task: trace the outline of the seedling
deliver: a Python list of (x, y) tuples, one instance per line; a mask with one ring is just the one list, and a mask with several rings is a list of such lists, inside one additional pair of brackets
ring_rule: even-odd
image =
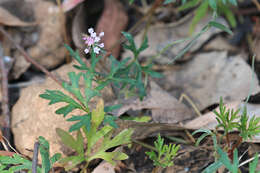
[[(156, 141), (155, 140), (154, 145), (156, 149), (156, 151), (154, 151), (146, 152), (146, 153), (153, 162), (154, 166), (159, 167), (160, 167), (164, 168), (169, 167), (173, 165), (173, 160), (177, 153), (180, 147), (179, 145), (171, 144), (168, 145), (164, 144), (164, 140), (165, 139), (161, 138), (160, 134), (159, 134)], [(155, 169), (157, 169), (156, 167)]]
[[(237, 149), (240, 144), (244, 141), (248, 139), (252, 139), (253, 136), (259, 134), (260, 130), (260, 126), (259, 124), (260, 120), (259, 116), (257, 119), (254, 115), (249, 121), (249, 115), (248, 117), (246, 107), (245, 105), (241, 116), (239, 109), (235, 111), (228, 109), (224, 106), (222, 98), (221, 97), (219, 107), (219, 112), (215, 111), (216, 117), (218, 124), (215, 129), (221, 128), (224, 132), (223, 136), (225, 136), (226, 140), (226, 144), (224, 152), (218, 145), (217, 137), (215, 133), (208, 130), (201, 130), (203, 129), (198, 130), (193, 133), (194, 134), (201, 132), (205, 132), (198, 138), (197, 145), (207, 136), (211, 135), (213, 139), (214, 144), (214, 148), (216, 152), (219, 156), (216, 157), (216, 161), (214, 163), (204, 170), (204, 172), (213, 172), (219, 168), (223, 164), (230, 172), (234, 173), (238, 173), (239, 169), (239, 165), (237, 153)], [(233, 146), (230, 140), (229, 136), (231, 132), (235, 131), (236, 129), (239, 133), (239, 138)]]

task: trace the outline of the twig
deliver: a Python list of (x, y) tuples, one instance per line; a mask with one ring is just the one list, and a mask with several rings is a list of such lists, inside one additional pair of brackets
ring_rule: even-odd
[[(26, 60), (27, 61), (32, 64), (37, 68), (40, 70), (55, 81), (58, 84), (62, 87), (62, 82), (54, 75), (45, 68), (45, 67), (38, 63), (28, 55), (24, 49), (12, 39), (12, 37), (2, 28), (4, 27), (0, 27), (0, 31), (9, 41), (13, 43), (16, 48), (20, 51)], [(84, 106), (84, 103), (83, 103), (75, 96), (76, 95), (70, 92), (73, 97), (77, 100), (78, 100), (82, 107), (86, 110), (88, 109)]]
[(32, 163), (32, 173), (37, 173), (37, 170), (38, 158), (39, 144), (38, 140), (36, 143), (35, 141), (34, 148), (33, 156)]
[(135, 139), (132, 139), (132, 142), (137, 144), (141, 145), (141, 146), (154, 151), (158, 152), (158, 150), (154, 147), (150, 145)]
[(0, 68), (2, 80), (1, 79), (2, 97), (2, 114), (4, 119), (5, 120), (1, 122), (1, 124), (3, 131), (3, 136), (5, 136), (9, 141), (11, 136), (10, 131), (10, 114), (9, 107), (8, 90), (8, 69), (6, 69), (4, 62), (4, 57), (2, 49), (1, 48), (0, 57)]
[(13, 43), (16, 48), (20, 51), (26, 60), (27, 61), (34, 65), (36, 67), (48, 76), (50, 77), (61, 86), (62, 86), (61, 80), (60, 82), (57, 78), (58, 77), (56, 77), (44, 67), (38, 63), (28, 55), (24, 49), (12, 39), (12, 37), (5, 31), (3, 27), (0, 27), (0, 31), (9, 41)]
[[(45, 68), (45, 67), (38, 63), (28, 55), (24, 49), (12, 39), (12, 37), (2, 28), (4, 27), (0, 27), (0, 31), (9, 41), (13, 43), (16, 48), (20, 51), (26, 60), (27, 61), (32, 64), (37, 68), (40, 70), (55, 81), (58, 84), (62, 87), (62, 82), (54, 75)], [(86, 111), (88, 109), (83, 105), (85, 104), (81, 102), (76, 96), (76, 95), (70, 92), (70, 93), (81, 105)]]
[(255, 5), (256, 6), (258, 11), (260, 11), (260, 5), (258, 1), (256, 0), (252, 0)]
[[(19, 154), (19, 153), (16, 149), (12, 147), (8, 140), (3, 136), (4, 140), (11, 149), (17, 154)], [(3, 143), (2, 142), (2, 144), (3, 144)]]
[(199, 117), (202, 116), (199, 110), (191, 99), (184, 93), (182, 93), (179, 99), (180, 104), (183, 100), (183, 99), (187, 99), (186, 100), (192, 107), (196, 113)]

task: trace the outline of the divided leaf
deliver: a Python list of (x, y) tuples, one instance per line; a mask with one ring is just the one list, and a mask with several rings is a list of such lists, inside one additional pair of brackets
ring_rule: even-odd
[(123, 160), (128, 158), (129, 157), (125, 154), (121, 152), (106, 152), (107, 150), (120, 145), (127, 144), (131, 142), (131, 136), (133, 133), (133, 129), (126, 129), (122, 131), (118, 134), (118, 135), (111, 139), (109, 138), (112, 136), (108, 135), (105, 135), (105, 138), (103, 144), (99, 149), (99, 151), (92, 156), (88, 158), (88, 161), (99, 158), (103, 159), (112, 164), (115, 165), (115, 160)]
[(88, 130), (90, 130), (91, 126), (91, 115), (89, 114), (83, 114), (85, 115), (77, 116), (74, 115), (70, 118), (66, 120), (69, 121), (78, 121), (78, 122), (74, 124), (70, 127), (69, 132), (80, 130), (80, 128), (84, 127), (85, 128)]
[(58, 103), (60, 102), (67, 103), (69, 104), (61, 108), (56, 111), (57, 114), (63, 114), (64, 117), (73, 110), (76, 109), (82, 109), (81, 105), (78, 103), (73, 99), (69, 96), (60, 91), (56, 90), (46, 90), (44, 94), (40, 94), (40, 97), (51, 101), (49, 102), (50, 106), (52, 104)]
[[(16, 171), (27, 170), (31, 170), (32, 168), (32, 162), (28, 160), (17, 154), (12, 155), (14, 156), (0, 156), (0, 167), (1, 173), (12, 173)], [(40, 168), (38, 166), (37, 170), (40, 172)], [(14, 165), (12, 166), (10, 168), (10, 165)]]
[(68, 147), (76, 151), (79, 155), (82, 154), (84, 155), (84, 144), (83, 137), (80, 131), (80, 129), (77, 134), (77, 139), (75, 140), (72, 135), (71, 135), (66, 131), (63, 130), (59, 128), (58, 129), (57, 127), (56, 132), (60, 138), (63, 143), (64, 144)]
[(157, 154), (156, 155), (155, 151), (146, 152), (146, 153), (152, 161), (153, 159), (153, 163), (155, 166), (159, 166), (164, 168), (169, 167), (173, 165), (173, 160), (176, 155), (178, 151), (180, 146), (179, 145), (171, 144), (168, 145), (164, 144), (164, 140), (165, 139), (161, 138), (160, 134), (159, 134), (156, 141), (155, 140), (154, 145), (156, 149)]

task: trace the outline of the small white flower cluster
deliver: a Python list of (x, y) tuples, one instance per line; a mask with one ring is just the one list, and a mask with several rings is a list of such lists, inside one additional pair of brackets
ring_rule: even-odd
[(95, 31), (94, 33), (94, 29), (93, 28), (89, 28), (88, 31), (90, 35), (91, 36), (83, 36), (83, 38), (82, 38), (85, 42), (85, 43), (88, 47), (83, 51), (87, 54), (89, 53), (91, 48), (93, 48), (94, 53), (99, 54), (100, 50), (104, 47), (104, 43), (99, 43), (101, 39), (101, 37), (105, 36), (104, 35), (104, 32), (99, 33), (98, 37)]

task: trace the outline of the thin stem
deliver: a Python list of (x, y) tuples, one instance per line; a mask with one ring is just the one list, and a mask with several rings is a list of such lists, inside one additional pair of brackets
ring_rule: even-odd
[(0, 68), (2, 80), (1, 79), (2, 97), (2, 113), (4, 117), (4, 121), (1, 124), (1, 125), (3, 129), (3, 135), (10, 141), (11, 134), (10, 131), (10, 112), (9, 107), (8, 90), (8, 68), (7, 70), (4, 63), (4, 59), (3, 52), (1, 49), (0, 56)]
[(156, 173), (159, 172), (159, 167), (158, 166), (156, 167), (152, 170), (152, 173)]
[(228, 154), (229, 158), (233, 161), (233, 153), (236, 148), (238, 148), (238, 146), (242, 143), (243, 139), (240, 135), (239, 138), (237, 142), (233, 145), (231, 149), (229, 149)]
[[(5, 31), (3, 27), (0, 27), (0, 31), (10, 42), (14, 44), (14, 45), (21, 53), (24, 57), (26, 60), (27, 61), (32, 64), (41, 71), (51, 78), (58, 84), (63, 88), (62, 83), (59, 79), (45, 68), (45, 67), (38, 63), (28, 55), (24, 49), (12, 39), (12, 37)], [(87, 112), (88, 112), (88, 108), (86, 108), (82, 102), (72, 93), (71, 94), (79, 103), (82, 107), (83, 110)]]
[(62, 86), (62, 85), (61, 81), (58, 80), (56, 76), (55, 76), (44, 67), (36, 62), (35, 60), (31, 58), (21, 46), (15, 42), (9, 34), (5, 31), (3, 27), (0, 27), (0, 31), (10, 42), (14, 44), (14, 45), (18, 50), (23, 55), (26, 60), (27, 61), (32, 64), (48, 76), (50, 77), (57, 83), (61, 86)]
[(231, 143), (230, 145), (229, 133), (227, 133), (226, 135), (227, 145), (228, 143), (228, 148), (230, 148)]
[(158, 150), (154, 147), (143, 142), (133, 139), (132, 138), (132, 142), (133, 142), (142, 146), (151, 150), (158, 152)]
[(179, 102), (182, 102), (184, 98), (185, 99), (186, 99), (187, 102), (191, 105), (193, 109), (199, 117), (202, 116), (199, 110), (196, 106), (194, 102), (184, 93), (182, 93), (179, 99)]
[(238, 146), (242, 143), (243, 139), (240, 135), (239, 138), (239, 140), (237, 141), (235, 145), (233, 145), (232, 150), (233, 152), (237, 147), (238, 149)]
[(87, 161), (85, 165), (82, 170), (83, 170), (84, 173), (88, 173), (88, 168), (89, 162)]
[(38, 141), (36, 143), (35, 141), (34, 148), (33, 156), (32, 165), (32, 173), (37, 173), (38, 156), (39, 146), (40, 145)]

